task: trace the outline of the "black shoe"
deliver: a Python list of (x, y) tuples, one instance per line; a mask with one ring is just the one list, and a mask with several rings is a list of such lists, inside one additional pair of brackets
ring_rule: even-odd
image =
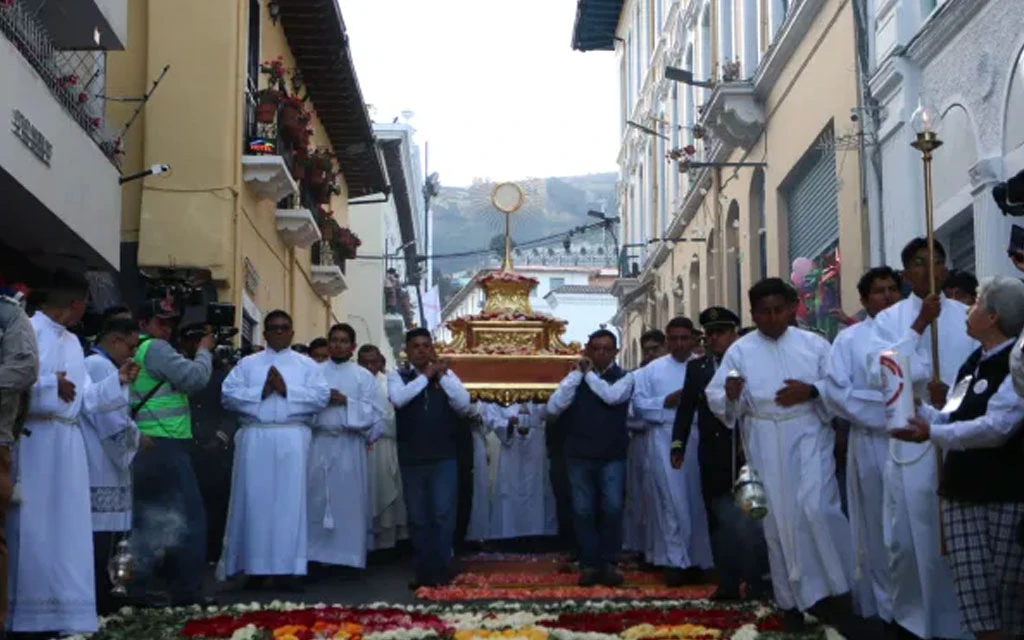
[(306, 589), (301, 577), (297, 576), (287, 576), (283, 577), (274, 578), (274, 585), (277, 590), (289, 593), (304, 593)]
[(414, 591), (418, 590), (420, 587), (424, 586), (422, 583), (415, 579), (410, 579), (408, 582), (408, 586), (409, 590)]
[(791, 633), (799, 633), (805, 631), (807, 626), (804, 614), (798, 610), (794, 609), (782, 611), (783, 625), (785, 631)]
[(207, 596), (181, 596), (172, 598), (172, 606), (179, 607), (187, 607), (195, 605), (198, 605), (202, 607), (219, 606), (219, 602), (215, 598)]
[(624, 582), (624, 577), (614, 567), (606, 567), (601, 573), (599, 581), (603, 586), (614, 588), (621, 586)]
[(272, 585), (272, 581), (268, 578), (257, 576), (248, 576), (242, 586), (242, 590), (249, 591), (261, 591), (268, 590)]
[(719, 587), (709, 596), (709, 600), (716, 602), (736, 602), (742, 599), (738, 588), (727, 588)]
[(584, 569), (581, 573), (577, 584), (581, 587), (594, 587), (601, 583), (601, 575), (599, 571), (595, 569)]
[(767, 602), (771, 601), (773, 598), (773, 592), (770, 584), (764, 583), (758, 584), (747, 584), (745, 592), (744, 600)]

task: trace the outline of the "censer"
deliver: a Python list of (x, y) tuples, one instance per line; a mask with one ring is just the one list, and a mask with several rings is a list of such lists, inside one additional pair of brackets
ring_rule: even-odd
[(107, 569), (109, 578), (114, 587), (111, 593), (118, 596), (127, 596), (127, 586), (133, 582), (136, 567), (134, 558), (130, 551), (130, 547), (128, 539), (122, 539), (117, 543), (115, 551), (108, 563)]
[[(736, 478), (733, 488), (733, 496), (735, 504), (749, 519), (760, 520), (766, 517), (768, 513), (767, 496), (764, 486), (755, 470), (748, 464), (743, 465), (737, 476), (736, 469), (736, 430), (741, 426), (737, 423), (733, 428), (732, 441), (732, 461), (733, 477)], [(742, 374), (737, 371), (733, 370), (728, 372), (727, 379), (743, 379)], [(745, 457), (749, 460), (749, 454)]]

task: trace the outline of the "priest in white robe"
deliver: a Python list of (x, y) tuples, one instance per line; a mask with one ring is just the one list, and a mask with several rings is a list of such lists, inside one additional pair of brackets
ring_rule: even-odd
[(501, 444), (498, 454), (497, 476), (492, 497), (491, 516), (491, 539), (507, 539), (555, 535), (557, 531), (557, 517), (554, 506), (554, 496), (548, 477), (548, 460), (544, 427), (545, 415), (544, 405), (533, 403), (519, 403), (504, 407), (493, 404), (491, 414), (492, 430)]
[(379, 389), (374, 376), (352, 359), (356, 343), (355, 329), (344, 323), (331, 327), (328, 337), (330, 360), (319, 365), (330, 389), (330, 405), (318, 415), (314, 423), (307, 482), (308, 502), (309, 562), (345, 566), (360, 569), (365, 568), (372, 519), (368, 481), (367, 451), (375, 426), (381, 425)]
[[(634, 413), (648, 425), (647, 469), (649, 481), (645, 504), (648, 515), (648, 526), (653, 528), (649, 535), (652, 546), (647, 549), (648, 560), (653, 564), (667, 569), (666, 582), (673, 587), (683, 584), (686, 578), (684, 569), (710, 569), (713, 565), (707, 515), (702, 496), (698, 456), (689, 456), (679, 471), (671, 467), (672, 432), (686, 374), (686, 367), (697, 341), (695, 329), (689, 318), (677, 317), (670, 321), (666, 329), (666, 336), (669, 353), (655, 360), (636, 373), (632, 405)], [(699, 432), (695, 428), (691, 432), (689, 445), (694, 451), (698, 448)]]
[(891, 267), (878, 267), (868, 271), (858, 283), (861, 302), (868, 316), (865, 320), (843, 330), (833, 342), (823, 389), (823, 399), (834, 414), (850, 422), (851, 426), (848, 438), (846, 484), (855, 574), (854, 604), (862, 617), (877, 617), (886, 622), (892, 621), (892, 601), (888, 554), (884, 539), (883, 505), (884, 501), (884, 473), (889, 458), (890, 438), (885, 426), (885, 407), (883, 395), (875, 386), (868, 366), (873, 354), (872, 339), (876, 315), (900, 301), (900, 278)]
[(369, 550), (393, 549), (399, 541), (408, 539), (406, 510), (402, 492), (400, 467), (398, 462), (396, 422), (394, 409), (387, 397), (386, 361), (376, 346), (367, 344), (360, 347), (358, 353), (358, 363), (375, 376), (379, 392), (376, 396), (378, 424), (375, 429), (381, 436), (372, 446), (369, 457), (368, 468), (371, 520)]
[(752, 315), (758, 330), (747, 334), (731, 345), (706, 390), (709, 408), (729, 428), (739, 419), (749, 464), (757, 471), (766, 491), (769, 512), (764, 522), (774, 596), (779, 607), (784, 610), (787, 624), (797, 628), (803, 621), (802, 613), (814, 608), (817, 616), (849, 623), (852, 568), (849, 524), (841, 509), (834, 457), (835, 435), (829, 423), (829, 415), (820, 398), (821, 381), (825, 376), (830, 344), (818, 335), (789, 326), (797, 306), (797, 292), (779, 278), (768, 278), (757, 283), (749, 292)]
[[(884, 506), (885, 538), (890, 560), (894, 622), (920, 638), (955, 638), (964, 637), (950, 567), (941, 555), (938, 486), (938, 462), (933, 444), (891, 440), (885, 480), (886, 497)], [(875, 341), (870, 363), (877, 390), (881, 384), (878, 356), (884, 349), (895, 349), (910, 358), (915, 398), (942, 406), (948, 387), (953, 385), (960, 367), (980, 345), (966, 334), (967, 307), (942, 295), (929, 297), (929, 259), (926, 239), (916, 238), (903, 249), (904, 278), (914, 291), (909, 297), (876, 316), (873, 335)], [(941, 385), (929, 385), (932, 374), (931, 332), (937, 317)], [(941, 285), (946, 274), (944, 247), (936, 242), (935, 279)]]
[(496, 458), (500, 445), (492, 429), (496, 411), (501, 408), (492, 403), (478, 402), (473, 404), (471, 426), (473, 442), (473, 491), (470, 518), (465, 540), (473, 542), (484, 542), (494, 537), (491, 524), (492, 520), (493, 497), (497, 476), (497, 460), (492, 461), (492, 457)]
[[(100, 412), (82, 412), (82, 431), (89, 469), (92, 519), (94, 536), (95, 574), (97, 608), (100, 615), (109, 615), (117, 609), (117, 603), (110, 592), (114, 586), (109, 579), (107, 565), (118, 541), (123, 538), (132, 527), (132, 481), (131, 464), (139, 447), (139, 431), (131, 416), (130, 406), (126, 405), (112, 411)], [(97, 384), (117, 374), (118, 368), (131, 360), (139, 343), (139, 329), (131, 319), (115, 319), (108, 322), (101, 328), (91, 354), (85, 360), (85, 367), (92, 383)]]
[(290, 348), (294, 333), (290, 315), (277, 309), (268, 314), (264, 321), (265, 350), (242, 359), (226, 378), (222, 387), (222, 401), (225, 408), (239, 414), (240, 427), (235, 436), (235, 453), (225, 546), (217, 568), (218, 579), (223, 579), (241, 573), (250, 577), (250, 586), (260, 586), (258, 578), (276, 577), (277, 586), (291, 590), (302, 590), (300, 577), (306, 575), (308, 558), (307, 475), (312, 422), (329, 403), (331, 392), (320, 367), (314, 361)]
[(20, 503), (12, 506), (6, 525), (9, 555), (7, 631), (33, 633), (89, 633), (97, 631), (89, 467), (81, 426), (82, 413), (99, 414), (129, 406), (128, 386), (139, 369), (132, 363), (123, 364), (117, 372), (94, 385), (86, 369), (84, 352), (78, 338), (66, 328), (79, 322), (86, 309), (88, 285), (79, 275), (60, 273), (54, 277), (53, 288), (46, 292), (46, 301), (31, 319), (39, 351), (39, 378), (31, 390), (27, 419), (21, 439), (16, 443), (14, 461), (15, 493), (21, 495)]

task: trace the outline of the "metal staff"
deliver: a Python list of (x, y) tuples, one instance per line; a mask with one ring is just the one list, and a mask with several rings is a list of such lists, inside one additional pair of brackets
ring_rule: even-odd
[[(936, 262), (933, 207), (932, 166), (933, 152), (944, 143), (937, 137), (935, 130), (939, 121), (937, 113), (921, 104), (912, 116), (912, 123), (916, 134), (911, 146), (921, 152), (923, 165), (926, 229), (926, 234), (928, 253), (929, 293), (934, 296), (937, 292), (937, 284), (935, 280), (935, 266)], [(938, 317), (931, 323), (931, 346), (932, 382), (936, 383), (941, 381), (939, 364)], [(939, 518), (940, 554), (946, 555), (945, 529), (942, 518), (942, 502), (939, 498)], [(941, 475), (943, 460), (942, 453), (939, 447), (934, 445), (938, 474)]]

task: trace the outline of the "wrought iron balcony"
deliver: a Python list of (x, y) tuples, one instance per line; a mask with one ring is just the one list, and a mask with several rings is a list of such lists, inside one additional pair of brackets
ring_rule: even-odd
[(65, 111), (83, 130), (115, 166), (119, 166), (122, 152), (120, 139), (106, 131), (103, 119), (105, 95), (104, 53), (87, 51), (60, 51), (55, 47), (46, 30), (33, 14), (18, 0), (0, 0), (0, 31), (36, 72)]

